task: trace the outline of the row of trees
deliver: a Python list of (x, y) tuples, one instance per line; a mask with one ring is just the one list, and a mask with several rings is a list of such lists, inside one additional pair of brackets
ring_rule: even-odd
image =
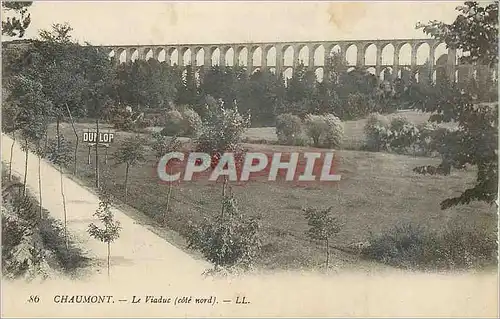
[[(5, 86), (3, 103), (2, 130), (15, 138), (19, 138), (25, 154), (24, 192), (23, 196), (27, 196), (26, 187), (29, 151), (33, 150), (38, 157), (39, 202), (41, 219), (43, 192), (41, 170), (41, 159), (45, 158), (58, 167), (60, 178), (60, 188), (64, 217), (64, 239), (68, 250), (67, 214), (63, 178), (63, 168), (73, 161), (73, 172), (77, 171), (76, 160), (79, 139), (73, 120), (91, 113), (95, 115), (96, 128), (99, 129), (99, 122), (111, 101), (110, 94), (113, 71), (113, 67), (105, 53), (98, 49), (88, 46), (82, 46), (72, 41), (70, 33), (72, 29), (68, 24), (54, 24), (51, 30), (42, 30), (39, 35), (39, 40), (31, 41), (29, 46), (16, 48), (7, 51), (3, 58), (3, 79)], [(89, 228), (89, 234), (109, 244), (117, 235), (107, 226), (114, 225), (106, 206), (98, 211), (96, 216), (102, 221), (106, 227), (102, 230), (92, 224)], [(71, 120), (76, 140), (73, 156), (71, 154), (70, 145), (61, 133), (59, 124), (67, 118)], [(56, 122), (56, 139), (49, 138), (49, 124)], [(96, 185), (99, 189), (99, 168), (96, 163)], [(1, 29), (4, 34), (12, 31), (6, 27)], [(98, 164), (98, 153), (96, 147), (95, 153)], [(12, 151), (10, 161), (12, 165)]]
[[(205, 113), (206, 96), (224, 100), (224, 105), (233, 107), (237, 105), (240, 111), (252, 114), (254, 126), (273, 125), (277, 114), (290, 113), (298, 115), (332, 113), (343, 120), (356, 119), (374, 111), (388, 112), (411, 104), (408, 87), (416, 85), (406, 70), (400, 78), (380, 84), (374, 75), (363, 69), (348, 70), (347, 62), (336, 53), (327, 57), (322, 83), (317, 81), (316, 74), (301, 63), (294, 71), (293, 77), (284, 82), (282, 78), (269, 71), (257, 71), (248, 77), (244, 66), (224, 67), (215, 66), (206, 71), (198, 73), (190, 66), (182, 68), (152, 59), (147, 61), (139, 60), (114, 66), (104, 51), (94, 47), (82, 46), (72, 41), (70, 33), (72, 29), (68, 24), (56, 25), (49, 31), (42, 31), (38, 40), (30, 42), (27, 47), (4, 50), (4, 80), (16, 79), (19, 75), (31, 77), (44, 84), (43, 92), (55, 105), (55, 117), (59, 119), (63, 116), (84, 117), (105, 117), (107, 105), (131, 106), (136, 112), (151, 109), (165, 108), (172, 104), (190, 106), (203, 117)], [(385, 77), (391, 77), (390, 72), (386, 71)]]
[(347, 63), (336, 53), (327, 58), (324, 80), (320, 82), (316, 79), (316, 74), (301, 63), (294, 72), (293, 77), (286, 81), (269, 70), (257, 71), (248, 76), (244, 66), (212, 67), (207, 71), (196, 72), (190, 65), (182, 68), (152, 59), (147, 61), (139, 60), (118, 65), (115, 86), (116, 100), (121, 104), (130, 105), (138, 110), (162, 108), (168, 106), (168, 101), (178, 105), (189, 105), (202, 116), (206, 115), (204, 107), (207, 95), (222, 100), (226, 106), (238, 106), (239, 111), (251, 113), (254, 126), (265, 125), (273, 125), (277, 115), (284, 113), (291, 113), (302, 116), (308, 113), (319, 114), (332, 113), (345, 120), (362, 117), (371, 111), (389, 112), (399, 107), (403, 107), (405, 87), (411, 84), (408, 77), (380, 85), (378, 80), (374, 75), (363, 69), (348, 70)]
[[(226, 106), (237, 106), (243, 112), (249, 112), (252, 116), (254, 126), (274, 125), (276, 116), (283, 113), (291, 113), (302, 117), (307, 113), (316, 114), (331, 113), (346, 121), (364, 117), (371, 112), (389, 113), (397, 109), (411, 107), (419, 97), (415, 92), (436, 88), (425, 75), (428, 69), (425, 64), (421, 69), (421, 80), (418, 84), (414, 76), (408, 69), (403, 69), (400, 77), (380, 83), (376, 76), (361, 68), (350, 69), (339, 54), (334, 53), (326, 59), (323, 81), (319, 82), (315, 73), (301, 63), (297, 66), (292, 77), (286, 81), (268, 70), (255, 72), (248, 76), (244, 66), (212, 67), (208, 70), (197, 71), (190, 65), (183, 68), (153, 59), (122, 63), (117, 66), (114, 84), (114, 100), (123, 105), (130, 105), (138, 111), (168, 107), (169, 102), (178, 105), (189, 105), (202, 116), (206, 115), (204, 107), (207, 95), (222, 100)], [(495, 82), (489, 77), (479, 77), (459, 85), (476, 95), (479, 100), (495, 100), (497, 95)], [(392, 79), (391, 71), (386, 69), (383, 78)]]

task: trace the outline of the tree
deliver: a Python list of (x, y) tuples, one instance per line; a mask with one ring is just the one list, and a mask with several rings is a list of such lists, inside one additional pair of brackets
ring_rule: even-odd
[(73, 43), (70, 34), (73, 29), (67, 24), (53, 24), (51, 30), (41, 30), (39, 34), (41, 41), (34, 41), (34, 48), (31, 53), (29, 66), (22, 72), (37, 79), (41, 83), (45, 83), (42, 87), (43, 93), (52, 104), (50, 115), (56, 117), (56, 145), (55, 149), (50, 146), (46, 153), (50, 161), (56, 165), (59, 171), (60, 179), (60, 191), (63, 204), (66, 247), (69, 247), (67, 232), (67, 216), (62, 167), (67, 164), (67, 150), (63, 144), (64, 139), (60, 131), (60, 123), (63, 117), (67, 112), (70, 117), (73, 129), (76, 136), (75, 153), (73, 161), (74, 163), (74, 170), (76, 173), (76, 157), (78, 145), (78, 135), (75, 128), (69, 105), (73, 106), (78, 105), (82, 97), (82, 92), (85, 85), (85, 80), (79, 67), (83, 64), (78, 61), (81, 56), (78, 44)]
[(342, 56), (339, 52), (334, 51), (326, 57), (325, 62), (324, 82), (334, 87), (339, 83), (341, 74), (346, 73), (348, 68), (348, 62)]
[(29, 26), (31, 22), (31, 17), (28, 11), (28, 7), (32, 6), (32, 2), (16, 1), (3, 1), (2, 4), (2, 8), (7, 12), (12, 12), (18, 16), (9, 17), (4, 21), (2, 19), (2, 35), (6, 35), (12, 37), (16, 37), (22, 38), (24, 35), (26, 30)]
[(215, 273), (224, 269), (228, 270), (236, 266), (245, 269), (251, 267), (255, 258), (259, 253), (261, 246), (261, 242), (259, 234), (260, 224), (256, 218), (247, 218), (239, 211), (236, 201), (232, 193), (223, 197), (223, 204), (225, 208), (225, 214), (216, 216), (212, 221), (207, 220), (199, 226), (190, 225), (192, 230), (189, 234), (188, 241), (188, 247), (199, 250), (208, 261), (213, 262)]
[(43, 129), (42, 136), (40, 136), (40, 138), (36, 140), (36, 153), (38, 157), (38, 177), (39, 199), (39, 210), (40, 218), (44, 217), (43, 216), (43, 208), (42, 210), (43, 204), (42, 188), (41, 167), (41, 158), (44, 157), (45, 153), (45, 149), (46, 148), (42, 147), (41, 141), (43, 137), (47, 136), (47, 123), (44, 123), (43, 127), (41, 128)]
[(286, 90), (286, 97), (289, 102), (298, 102), (304, 100), (311, 100), (311, 95), (314, 90), (316, 82), (316, 77), (314, 72), (310, 70), (301, 62), (297, 67), (292, 77), (289, 82), (288, 86)]
[(99, 207), (93, 215), (103, 224), (104, 228), (100, 228), (93, 223), (89, 224), (88, 231), (89, 235), (94, 238), (98, 240), (107, 244), (107, 273), (109, 279), (110, 273), (110, 256), (111, 252), (110, 249), (111, 243), (118, 239), (120, 234), (121, 226), (120, 222), (114, 219), (114, 215), (111, 209), (111, 198), (108, 192), (101, 189), (99, 200)]
[[(221, 214), (212, 222), (207, 220), (200, 226), (194, 228), (189, 240), (189, 247), (199, 249), (205, 256), (209, 260), (215, 264), (216, 272), (220, 266), (229, 267), (242, 263), (247, 265), (253, 257), (255, 251), (259, 246), (256, 236), (258, 224), (252, 220), (248, 221), (242, 218), (236, 208), (232, 195), (226, 195), (227, 176), (224, 177), (222, 188), (222, 203)], [(241, 154), (240, 144), (243, 132), (250, 126), (250, 116), (243, 116), (239, 113), (237, 108), (225, 108), (222, 100), (217, 101), (212, 98), (207, 99), (206, 111), (207, 115), (202, 124), (201, 132), (196, 142), (197, 151), (212, 153), (212, 170), (217, 166), (221, 154), (228, 151)]]
[[(16, 141), (16, 132), (19, 128), (19, 126), (16, 122), (17, 114), (19, 112), (19, 108), (13, 100), (9, 97), (6, 97), (6, 94), (2, 94), (3, 103), (2, 104), (2, 114), (1, 118), (2, 122), (2, 131), (7, 134), (12, 134), (13, 140), (10, 148), (9, 167), (9, 172), (8, 177), (10, 182), (12, 179), (12, 161), (14, 148)], [(7, 83), (6, 88), (10, 85)]]
[(122, 63), (113, 69), (112, 88), (111, 95), (114, 100), (120, 104), (125, 105), (131, 105), (139, 109), (146, 107), (153, 108), (161, 108), (166, 106), (169, 102), (174, 100), (176, 93), (176, 88), (181, 81), (178, 70), (164, 62), (159, 62), (153, 58), (146, 61), (139, 60), (129, 63)]
[[(15, 99), (19, 104), (20, 108), (15, 117), (15, 122), (20, 131), (21, 138), (25, 141), (22, 147), (25, 153), (24, 195), (26, 191), (27, 176), (29, 152), (29, 144), (34, 143), (37, 147), (37, 151), (39, 158), (42, 154), (41, 147), (41, 141), (46, 134), (48, 124), (52, 109), (52, 105), (43, 93), (41, 84), (34, 79), (24, 76), (15, 76), (9, 84), (11, 85), (11, 93), (10, 98)], [(39, 175), (39, 185), (41, 182)]]
[(340, 232), (342, 227), (338, 220), (334, 217), (330, 215), (332, 208), (323, 209), (307, 208), (303, 210), (307, 221), (310, 228), (306, 233), (311, 239), (317, 240), (321, 240), (325, 242), (326, 250), (326, 268), (329, 269), (329, 242), (331, 237)]
[(417, 29), (421, 29), (427, 34), (446, 43), (449, 48), (460, 49), (464, 52), (469, 52), (469, 55), (462, 56), (461, 60), (466, 63), (477, 63), (491, 66), (498, 63), (498, 1), (495, 1), (483, 7), (478, 1), (466, 1), (463, 6), (456, 7), (456, 10), (460, 13), (452, 24), (448, 24), (434, 20), (427, 23), (428, 24), (417, 23)]
[(125, 181), (124, 185), (125, 189), (125, 198), (127, 198), (128, 190), (128, 183), (129, 171), (130, 167), (138, 164), (145, 161), (145, 155), (146, 151), (144, 147), (145, 142), (140, 136), (137, 136), (126, 139), (120, 146), (117, 150), (115, 154), (115, 160), (117, 165), (126, 164), (125, 177)]
[(252, 74), (248, 80), (246, 80), (246, 75), (242, 74), (238, 83), (237, 91), (236, 91), (239, 110), (244, 113), (249, 112), (251, 115), (253, 125), (275, 125), (276, 116), (283, 111), (280, 106), (284, 105), (285, 92), (285, 88), (283, 80), (272, 73), (267, 71), (260, 71)]
[[(107, 109), (111, 106), (111, 98), (113, 90), (113, 78), (112, 65), (104, 49), (93, 47), (88, 45), (81, 48), (82, 60), (83, 62), (81, 66), (85, 73), (85, 78), (87, 82), (83, 92), (89, 111), (95, 119), (97, 137), (99, 135), (99, 120), (107, 113)], [(99, 158), (98, 151), (99, 143), (95, 143), (95, 184), (97, 189), (99, 189)]]
[[(498, 195), (498, 103), (478, 104), (470, 93), (461, 90), (453, 84), (445, 83), (438, 86), (415, 106), (420, 110), (433, 113), (429, 120), (433, 122), (455, 122), (458, 126), (457, 130), (443, 133), (437, 142), (437, 149), (443, 158), (440, 165), (436, 167), (432, 166), (418, 167), (413, 170), (425, 174), (449, 174), (452, 168), (462, 169), (469, 165), (476, 166), (478, 170), (475, 185), (471, 188), (467, 189), (459, 196), (444, 200), (441, 204), (442, 209), (462, 204), (467, 204), (474, 200), (483, 201), (493, 204)], [(462, 49), (470, 54), (465, 60), (494, 66), (498, 61), (497, 53), (498, 37), (498, 1), (483, 7), (476, 2), (467, 1), (465, 5), (457, 8), (460, 13), (454, 22), (450, 25), (440, 22), (432, 21), (425, 25), (419, 24), (417, 28), (423, 28), (424, 32), (439, 40), (445, 41), (448, 47)]]
[(71, 144), (61, 135), (59, 139), (51, 139), (48, 141), (45, 153), (47, 160), (56, 166), (59, 172), (60, 182), (60, 192), (62, 200), (63, 209), (64, 217), (64, 235), (66, 244), (66, 248), (69, 248), (69, 239), (67, 235), (67, 218), (66, 199), (64, 190), (63, 173), (63, 167), (67, 167), (72, 161), (71, 155)]
[[(173, 138), (168, 138), (159, 133), (153, 133), (152, 137), (155, 139), (152, 145), (152, 148), (155, 153), (156, 158), (158, 159), (167, 154), (171, 152), (178, 151), (181, 149), (182, 144), (175, 135)], [(172, 195), (174, 182), (169, 182), (168, 186), (167, 201), (165, 211), (163, 215), (163, 224), (166, 225), (166, 215), (170, 209), (170, 202)], [(169, 175), (172, 173), (172, 168), (170, 167)], [(173, 159), (168, 162), (170, 163), (175, 160)]]
[(74, 152), (73, 167), (73, 173), (76, 174), (77, 168), (77, 155), (79, 143), (79, 137), (74, 124), (73, 114), (79, 116), (86, 114), (85, 110), (81, 107), (82, 93), (87, 84), (84, 73), (81, 48), (78, 44), (73, 42), (70, 34), (73, 29), (69, 24), (53, 24), (51, 30), (41, 30), (39, 34), (41, 42), (37, 43), (33, 68), (40, 70), (42, 81), (47, 84), (44, 87), (44, 91), (53, 103), (56, 117), (56, 134), (59, 148), (61, 143), (60, 123), (65, 113), (69, 116), (76, 140)]
[[(237, 106), (234, 108), (225, 108), (223, 101), (219, 100), (218, 103), (213, 99), (207, 103), (207, 117), (202, 123), (201, 131), (196, 141), (196, 147), (198, 151), (212, 154), (212, 165), (215, 167), (218, 163), (220, 156), (226, 152), (234, 152), (241, 160), (243, 152), (240, 144), (242, 139), (242, 135), (250, 125), (250, 115), (242, 116), (239, 112)], [(228, 176), (224, 176), (222, 188), (223, 199), (224, 198)], [(222, 205), (222, 214), (224, 214), (224, 205)]]
[(175, 136), (171, 138), (166, 137), (159, 133), (152, 133), (152, 137), (154, 141), (151, 147), (154, 152), (157, 159), (159, 159), (166, 154), (170, 152), (179, 151), (182, 145), (181, 141)]
[(184, 76), (182, 76), (182, 80), (179, 84), (179, 88), (177, 90), (177, 96), (176, 101), (177, 105), (196, 105), (199, 101), (199, 95), (198, 88), (196, 84), (195, 72), (195, 68), (191, 65), (186, 65), (186, 72)]
[(213, 99), (208, 101), (206, 106), (208, 116), (203, 120), (200, 134), (196, 141), (197, 150), (202, 152), (217, 153), (222, 153), (228, 151), (236, 151), (242, 139), (242, 135), (250, 125), (250, 115), (245, 116), (240, 114), (238, 108), (226, 108), (221, 100), (218, 102)]

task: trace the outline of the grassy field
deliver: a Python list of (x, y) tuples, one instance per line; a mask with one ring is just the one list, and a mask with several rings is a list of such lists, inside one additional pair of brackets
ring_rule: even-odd
[[(410, 222), (428, 227), (439, 232), (451, 223), (462, 223), (491, 230), (497, 224), (495, 209), (481, 202), (442, 211), (439, 206), (441, 200), (459, 194), (475, 179), (474, 171), (454, 172), (449, 176), (423, 176), (412, 172), (412, 167), (437, 163), (437, 159), (412, 157), (382, 153), (342, 150), (337, 153), (340, 159), (339, 170), (343, 180), (337, 183), (304, 186), (288, 182), (271, 182), (259, 180), (242, 185), (233, 185), (233, 191), (244, 214), (262, 217), (264, 248), (256, 264), (265, 269), (315, 267), (324, 262), (324, 250), (322, 244), (309, 240), (306, 235), (307, 225), (301, 210), (305, 206), (324, 207), (333, 206), (336, 214), (345, 225), (343, 229), (333, 241), (333, 245), (340, 248), (368, 239), (370, 235), (387, 231), (392, 227), (401, 223)], [(168, 214), (168, 229), (162, 229), (157, 222), (166, 209), (168, 186), (161, 183), (156, 175), (156, 160), (151, 153), (145, 163), (130, 169), (129, 194), (125, 199), (123, 192), (125, 166), (115, 167), (111, 158), (106, 166), (102, 161), (101, 168), (108, 168), (110, 173), (105, 182), (113, 184), (114, 195), (130, 206), (138, 222), (148, 224), (179, 247), (184, 248), (188, 221), (199, 222), (204, 217), (214, 215), (220, 211), (221, 185), (206, 181), (186, 182), (174, 187), (172, 207)], [(89, 187), (93, 186), (94, 157), (91, 166), (87, 164), (87, 147), (81, 143), (78, 155), (79, 179)], [(362, 261), (359, 256), (334, 249), (332, 258), (338, 267), (373, 267), (372, 262)], [(281, 151), (306, 150), (300, 147), (257, 144), (244, 144), (251, 151)], [(354, 141), (363, 141), (362, 131), (365, 121), (346, 122), (346, 134)], [(246, 136), (271, 138), (272, 128), (250, 129)], [(132, 133), (118, 132), (109, 151), (111, 155), (120, 142)], [(70, 125), (64, 122), (62, 132), (67, 139), (74, 140), (74, 135)], [(422, 114), (411, 114), (414, 121), (424, 121), (428, 118)], [(78, 124), (78, 131), (82, 132), (90, 125)], [(99, 154), (105, 154), (102, 148)]]

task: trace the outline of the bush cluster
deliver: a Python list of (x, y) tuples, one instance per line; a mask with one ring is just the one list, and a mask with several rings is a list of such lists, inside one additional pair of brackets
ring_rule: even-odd
[(411, 224), (402, 224), (379, 236), (372, 238), (367, 246), (363, 248), (362, 254), (367, 257), (397, 267), (415, 270), (459, 270), (486, 267), (497, 263), (497, 249), (496, 234), (487, 232), (481, 229), (456, 225), (449, 227), (441, 233), (432, 232), (422, 227)]
[(344, 102), (342, 106), (341, 113), (343, 113), (338, 115), (345, 120), (354, 120), (366, 117), (371, 112), (375, 109), (376, 106), (374, 101), (370, 98), (363, 94), (357, 92), (348, 94), (347, 98)]
[(366, 149), (372, 151), (380, 151), (387, 150), (389, 143), (387, 139), (388, 135), (387, 131), (390, 123), (388, 119), (384, 116), (377, 113), (373, 113), (367, 118), (367, 122), (364, 127), (364, 133), (366, 138), (365, 145)]
[(301, 145), (301, 142), (305, 142), (304, 134), (301, 120), (298, 116), (288, 113), (277, 115), (276, 124), (276, 132), (279, 144), (290, 145)]
[(439, 128), (435, 125), (428, 122), (421, 124), (413, 124), (404, 117), (400, 116), (394, 118), (390, 121), (385, 117), (375, 113), (370, 115), (364, 128), (365, 139), (365, 149), (371, 151), (384, 151), (417, 156), (431, 156), (439, 147), (440, 141), (443, 135), (443, 128)]
[(169, 136), (173, 136), (196, 137), (201, 129), (202, 121), (200, 115), (191, 108), (187, 106), (182, 106), (177, 108), (175, 107), (166, 112), (165, 117), (165, 126), (161, 133), (162, 135)]
[(125, 108), (120, 106), (114, 106), (109, 110), (108, 119), (115, 129), (123, 131), (130, 131), (133, 129), (134, 125), (132, 113)]
[(344, 129), (343, 124), (340, 119), (335, 116), (331, 114), (317, 115), (307, 114), (304, 120), (304, 124), (306, 129), (307, 135), (312, 140), (315, 147), (322, 147), (331, 148), (340, 146), (344, 135)]
[(300, 146), (311, 145), (318, 147), (332, 148), (340, 146), (344, 135), (344, 129), (343, 124), (340, 119), (332, 114), (315, 115), (311, 114), (306, 114), (303, 121), (297, 115), (287, 114), (278, 115), (276, 123), (276, 132), (279, 144)]

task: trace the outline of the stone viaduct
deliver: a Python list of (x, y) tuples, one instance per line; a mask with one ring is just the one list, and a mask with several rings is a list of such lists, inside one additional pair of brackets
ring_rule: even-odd
[[(290, 69), (294, 70), (301, 61), (311, 70), (316, 71), (323, 68), (326, 56), (335, 51), (340, 53), (345, 60), (349, 51), (354, 51), (354, 58), (350, 66), (362, 67), (369, 70), (380, 79), (384, 79), (386, 69), (390, 70), (393, 78), (400, 77), (404, 69), (411, 74), (416, 74), (417, 79), (434, 79), (445, 76), (452, 80), (457, 81), (469, 79), (478, 72), (482, 73), (487, 72), (484, 68), (458, 64), (457, 52), (453, 49), (449, 49), (437, 56), (436, 51), (439, 45), (445, 48), (445, 44), (433, 39), (396, 39), (382, 40), (371, 40), (313, 41), (209, 44), (177, 44), (155, 45), (104, 45), (109, 51), (110, 57), (114, 57), (117, 63), (131, 61), (137, 59), (146, 60), (151, 58), (166, 61), (171, 65), (196, 65), (196, 71), (202, 70), (215, 65), (225, 66), (244, 65), (250, 74), (259, 69), (263, 70), (268, 69), (279, 75)], [(417, 64), (417, 54), (422, 48), (426, 52), (426, 63)], [(406, 46), (406, 62), (401, 62), (400, 54)], [(366, 58), (369, 49), (374, 57), (370, 63)], [(318, 50), (323, 53), (318, 55)], [(287, 62), (286, 56), (290, 57)]]

